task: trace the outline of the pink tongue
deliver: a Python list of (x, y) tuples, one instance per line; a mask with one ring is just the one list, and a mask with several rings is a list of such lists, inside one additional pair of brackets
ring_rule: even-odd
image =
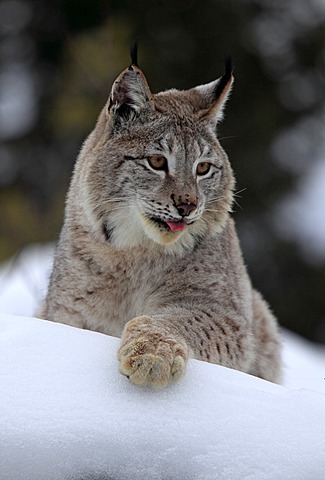
[(168, 221), (166, 222), (169, 227), (173, 232), (178, 231), (180, 231), (184, 229), (186, 225), (183, 221), (174, 222), (170, 221)]

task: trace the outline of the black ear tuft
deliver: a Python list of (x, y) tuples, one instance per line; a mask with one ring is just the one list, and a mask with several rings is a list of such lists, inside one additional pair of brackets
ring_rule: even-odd
[(138, 43), (136, 40), (133, 45), (132, 45), (130, 50), (131, 62), (132, 62), (131, 65), (136, 65), (134, 66), (138, 67)]
[(218, 83), (215, 92), (215, 98), (218, 98), (221, 94), (231, 78), (233, 73), (233, 64), (232, 60), (230, 56), (226, 56), (225, 59), (225, 72)]
[(233, 66), (233, 62), (231, 56), (227, 55), (225, 58), (225, 72), (224, 76), (227, 76), (229, 79), (233, 73), (234, 68)]

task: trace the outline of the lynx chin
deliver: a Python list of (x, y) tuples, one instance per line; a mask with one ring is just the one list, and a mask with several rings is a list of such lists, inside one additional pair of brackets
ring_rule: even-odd
[(226, 61), (224, 74), (215, 81), (184, 91), (174, 89), (153, 94), (137, 62), (135, 48), (131, 55), (133, 63), (118, 76), (94, 129), (85, 142), (76, 163), (66, 203), (65, 219), (56, 251), (48, 292), (38, 317), (122, 338), (118, 354), (121, 373), (135, 384), (162, 387), (182, 377), (189, 357), (229, 367), (275, 382), (281, 381), (281, 344), (276, 320), (262, 297), (252, 286), (244, 264), (231, 213), (234, 185), (234, 177), (227, 156), (217, 139), (216, 126), (223, 117), (223, 111), (233, 83), (231, 60)]

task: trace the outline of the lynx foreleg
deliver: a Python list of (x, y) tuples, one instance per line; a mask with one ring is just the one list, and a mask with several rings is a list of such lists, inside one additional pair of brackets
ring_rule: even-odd
[(250, 327), (243, 318), (237, 315), (237, 320), (230, 318), (226, 319), (219, 314), (215, 314), (197, 306), (190, 309), (175, 305), (163, 308), (158, 312), (153, 312), (150, 316), (141, 316), (129, 321), (126, 325), (122, 337), (122, 344), (119, 351), (120, 369), (121, 373), (129, 377), (130, 381), (136, 384), (163, 387), (173, 380), (178, 380), (184, 374), (188, 356), (247, 372), (254, 361), (254, 344)]

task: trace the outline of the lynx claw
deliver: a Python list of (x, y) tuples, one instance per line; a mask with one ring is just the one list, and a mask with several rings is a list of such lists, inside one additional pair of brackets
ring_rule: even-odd
[(173, 381), (177, 381), (183, 377), (186, 367), (186, 364), (184, 358), (180, 356), (177, 356), (174, 360), (174, 362), (171, 369), (171, 377)]
[(185, 372), (187, 356), (186, 350), (172, 338), (157, 338), (157, 335), (149, 336), (138, 340), (130, 339), (125, 338), (118, 353), (118, 357), (120, 362), (120, 373), (128, 377), (131, 382), (137, 385), (147, 386), (151, 386), (155, 388), (164, 388), (170, 382), (179, 380)]
[(126, 325), (122, 337), (122, 344), (118, 353), (118, 358), (120, 362), (120, 372), (124, 375), (128, 377), (131, 382), (137, 385), (148, 386), (156, 388), (164, 388), (170, 382), (179, 380), (185, 372), (186, 364), (188, 356), (188, 349), (186, 343), (181, 339), (175, 338), (171, 332), (164, 326), (160, 324), (154, 324), (154, 322), (150, 317), (142, 316), (130, 320)]
[(182, 357), (178, 356), (173, 359), (172, 363), (165, 358), (151, 353), (133, 356), (120, 353), (119, 357), (120, 361), (120, 371), (123, 375), (127, 376), (132, 383), (143, 386), (147, 385), (156, 388), (165, 388), (170, 381), (177, 381), (182, 377), (185, 371), (185, 362)]

